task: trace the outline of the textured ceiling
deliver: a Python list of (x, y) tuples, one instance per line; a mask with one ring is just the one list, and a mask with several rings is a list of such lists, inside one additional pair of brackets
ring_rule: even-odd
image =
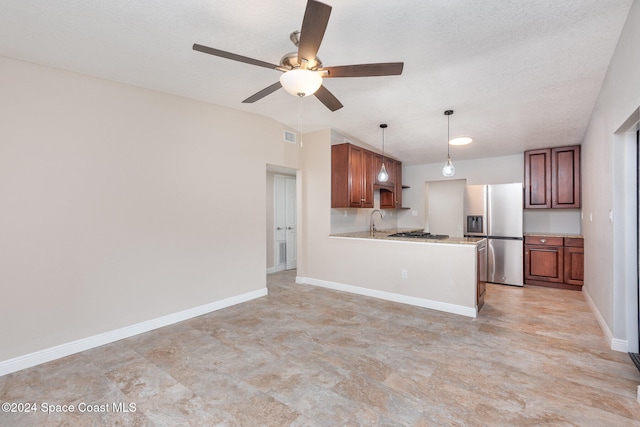
[(408, 164), (439, 162), (446, 156), (447, 121), (443, 111), (452, 108), (451, 135), (473, 135), (473, 145), (450, 148), (454, 160), (514, 154), (532, 148), (580, 143), (632, 0), (393, 0), (326, 0), (334, 8), (318, 55), (325, 66), (404, 61), (402, 76), (329, 79), (324, 84), (345, 106), (332, 114), (314, 97), (305, 98), (302, 104), (282, 89), (253, 104), (241, 104), (242, 99), (277, 81), (281, 73), (196, 52), (190, 46), (197, 43), (276, 64), (285, 53), (297, 50), (289, 40), (289, 33), (300, 28), (307, 0), (63, 0), (0, 0), (0, 55), (20, 59), (269, 116), (297, 130), (300, 110), (303, 133), (330, 127), (375, 146), (381, 146), (380, 123), (389, 123), (385, 136), (385, 151)]

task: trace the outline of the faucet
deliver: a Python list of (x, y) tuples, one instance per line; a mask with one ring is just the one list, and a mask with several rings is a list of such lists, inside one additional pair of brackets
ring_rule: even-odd
[(371, 212), (370, 217), (370, 233), (373, 234), (376, 230), (377, 232), (373, 218), (373, 216), (376, 212), (380, 214), (380, 218), (383, 219), (385, 218), (384, 212), (378, 209), (375, 209)]

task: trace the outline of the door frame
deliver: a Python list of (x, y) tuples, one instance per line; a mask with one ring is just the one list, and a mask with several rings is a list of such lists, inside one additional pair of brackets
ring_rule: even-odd
[[(266, 211), (267, 215), (266, 220), (266, 245), (267, 255), (265, 260), (266, 264), (266, 274), (270, 274), (276, 272), (277, 256), (277, 251), (275, 217), (275, 200), (276, 184), (275, 177), (279, 175), (289, 177), (295, 179), (296, 185), (296, 207), (295, 207), (297, 222), (300, 223), (301, 213), (302, 187), (302, 174), (301, 170), (277, 165), (267, 164), (266, 167), (267, 182), (266, 191)], [(300, 268), (301, 246), (301, 233), (299, 227), (298, 228), (295, 241), (297, 257), (297, 268)], [(272, 178), (268, 177), (272, 174)]]

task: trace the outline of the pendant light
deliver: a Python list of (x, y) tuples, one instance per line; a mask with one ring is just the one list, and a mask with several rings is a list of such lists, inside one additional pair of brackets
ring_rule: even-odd
[(385, 129), (387, 128), (387, 124), (380, 124), (380, 128), (382, 129), (382, 165), (377, 177), (378, 182), (384, 182), (388, 181), (389, 177), (389, 176), (386, 170), (384, 162), (385, 158), (384, 151), (384, 137)]
[(442, 170), (443, 176), (447, 177), (451, 177), (455, 175), (455, 167), (454, 167), (450, 157), (449, 146), (449, 142), (450, 136), (449, 138), (450, 127), (449, 122), (450, 116), (455, 112), (452, 110), (446, 110), (444, 113), (447, 117), (447, 160)]

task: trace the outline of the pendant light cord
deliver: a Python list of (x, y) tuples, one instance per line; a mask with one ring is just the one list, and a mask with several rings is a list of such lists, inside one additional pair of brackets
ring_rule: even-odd
[(447, 151), (448, 159), (450, 156), (450, 143), (449, 145), (450, 137), (450, 124), (449, 119), (450, 121), (450, 115), (447, 115), (448, 125), (447, 142)]

